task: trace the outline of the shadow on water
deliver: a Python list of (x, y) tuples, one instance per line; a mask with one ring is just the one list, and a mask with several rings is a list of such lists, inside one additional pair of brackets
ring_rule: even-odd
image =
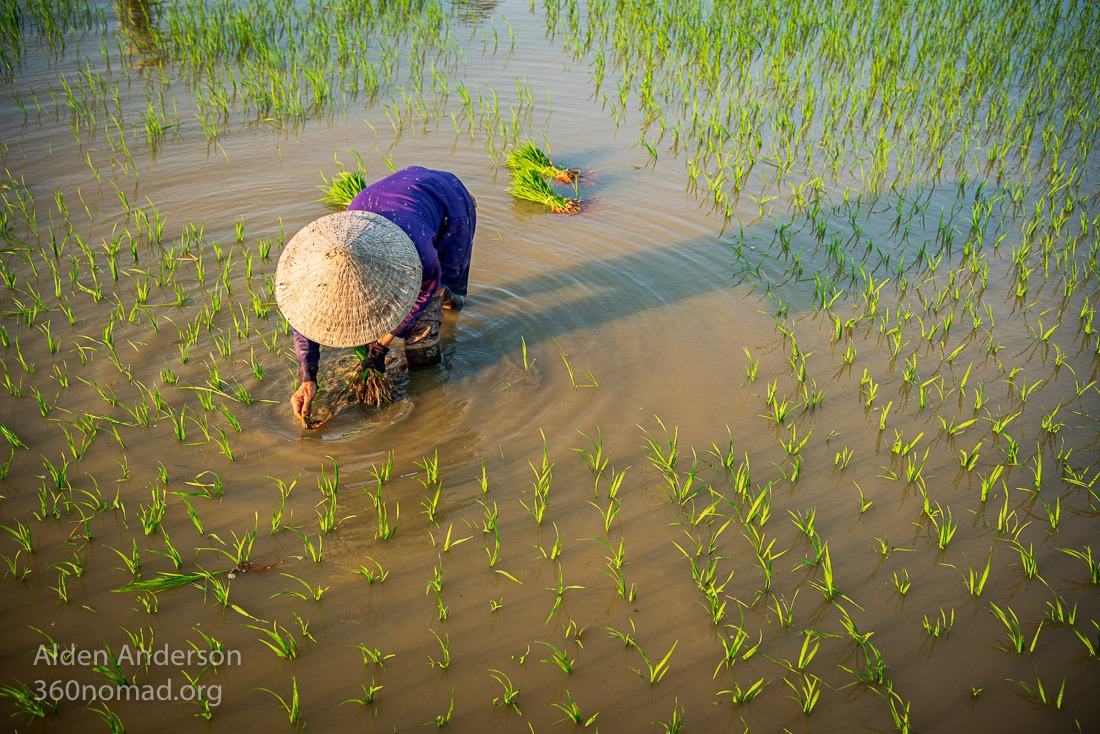
[(730, 288), (730, 283), (725, 264), (718, 268), (722, 251), (717, 241), (709, 238), (682, 244), (657, 247), (606, 260), (588, 260), (530, 277), (488, 286), (479, 293), (475, 290), (463, 315), (465, 336), (475, 342), (485, 340), (486, 346), (495, 348), (462, 350), (463, 370), (481, 370), (498, 361), (500, 356), (499, 344), (516, 344), (522, 336), (530, 347), (542, 342), (548, 342), (579, 330), (592, 330), (627, 319), (636, 319), (692, 298)]

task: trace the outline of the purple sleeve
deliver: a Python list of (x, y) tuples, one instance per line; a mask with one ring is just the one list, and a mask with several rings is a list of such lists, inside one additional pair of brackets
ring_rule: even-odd
[(434, 246), (434, 242), (421, 240), (415, 243), (422, 262), (423, 270), (422, 284), (416, 302), (407, 317), (391, 332), (396, 337), (405, 338), (412, 327), (425, 309), (428, 303), (440, 285), (441, 279), (441, 268), (438, 256)]
[(318, 369), (320, 349), (318, 343), (311, 340), (292, 328), (293, 340), (298, 367), (297, 377), (300, 383), (309, 381), (316, 382)]

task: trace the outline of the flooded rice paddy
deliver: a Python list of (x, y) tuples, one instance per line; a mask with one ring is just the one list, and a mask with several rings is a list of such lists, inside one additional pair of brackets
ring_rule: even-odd
[[(232, 731), (241, 727), (327, 731), (690, 731), (1094, 731), (1100, 724), (1100, 546), (1094, 551), (1100, 496), (1097, 288), (1100, 211), (1097, 101), (1100, 6), (1094, 2), (865, 5), (848, 1), (791, 3), (416, 2), (0, 1), (2, 309), (0, 707), (17, 731)], [(479, 202), (470, 300), (445, 322), (442, 367), (398, 377), (403, 398), (384, 409), (347, 408), (319, 431), (303, 431), (288, 407), (296, 376), (290, 337), (273, 300), (274, 267), (285, 240), (320, 215), (323, 177), (360, 167), (371, 180), (410, 164), (455, 172)], [(582, 177), (558, 192), (582, 201), (580, 213), (560, 216), (507, 195), (506, 151), (532, 141)], [(338, 388), (351, 352), (323, 349), (321, 387)]]

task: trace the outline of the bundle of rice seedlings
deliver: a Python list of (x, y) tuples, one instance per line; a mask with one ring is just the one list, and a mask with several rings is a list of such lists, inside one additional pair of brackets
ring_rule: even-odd
[[(311, 431), (324, 425), (332, 419), (340, 409), (354, 401), (372, 407), (379, 407), (393, 402), (397, 395), (397, 386), (390, 377), (371, 368), (359, 370), (353, 378), (334, 394), (327, 406), (323, 405), (316, 409), (311, 406), (310, 414), (302, 417), (303, 426)], [(362, 360), (365, 356), (365, 350), (358, 346), (354, 351)], [(315, 397), (314, 406), (318, 403)]]
[(532, 168), (513, 169), (512, 178), (512, 184), (506, 191), (514, 197), (543, 204), (553, 213), (574, 213), (580, 210), (580, 203), (576, 200), (563, 197), (555, 193), (550, 184), (545, 181), (537, 170)]
[(322, 171), (321, 177), (325, 183), (317, 187), (325, 192), (323, 197), (317, 201), (330, 208), (341, 210), (346, 209), (351, 202), (368, 184), (362, 168), (353, 171), (341, 170), (329, 180)]
[(505, 165), (514, 171), (531, 168), (537, 170), (540, 175), (554, 180), (560, 183), (573, 183), (579, 175), (579, 171), (572, 169), (564, 169), (556, 167), (547, 156), (547, 155), (532, 143), (527, 143), (510, 151), (507, 155)]

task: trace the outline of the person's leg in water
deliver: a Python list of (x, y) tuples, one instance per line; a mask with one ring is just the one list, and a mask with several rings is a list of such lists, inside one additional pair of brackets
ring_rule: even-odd
[(441, 363), (440, 327), (442, 321), (443, 295), (441, 287), (434, 295), (405, 338), (404, 345), (407, 366), (409, 370), (421, 369), (437, 365)]

